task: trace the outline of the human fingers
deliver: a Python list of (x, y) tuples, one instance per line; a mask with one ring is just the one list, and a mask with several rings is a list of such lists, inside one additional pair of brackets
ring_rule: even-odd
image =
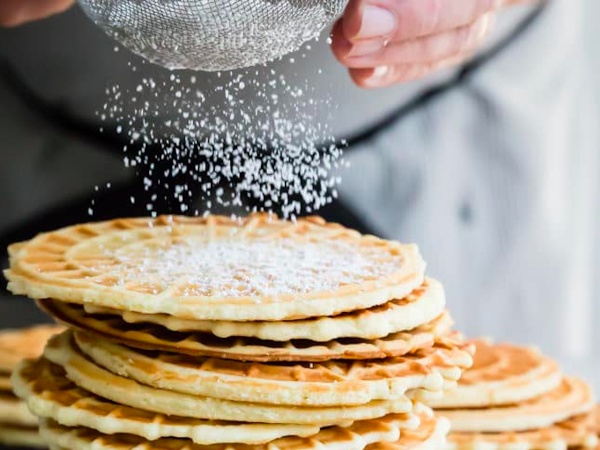
[(366, 40), (355, 45), (350, 44), (337, 34), (337, 41), (332, 42), (332, 49), (337, 59), (344, 65), (350, 68), (369, 68), (392, 65), (434, 62), (448, 59), (454, 56), (473, 52), (481, 45), (492, 26), (493, 14), (489, 12), (472, 24), (448, 31), (429, 36), (418, 38), (403, 42), (393, 42), (386, 44), (380, 40)]
[(351, 0), (341, 20), (342, 26), (341, 31), (346, 40), (352, 43), (359, 40), (378, 38), (390, 42), (400, 42), (431, 35), (470, 25), (486, 14), (500, 7), (504, 0)]

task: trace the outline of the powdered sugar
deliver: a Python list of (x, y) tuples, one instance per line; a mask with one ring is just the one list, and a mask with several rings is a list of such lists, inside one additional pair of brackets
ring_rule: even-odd
[(401, 264), (400, 258), (379, 247), (361, 246), (355, 243), (337, 240), (299, 241), (287, 238), (269, 239), (203, 239), (187, 237), (183, 242), (154, 241), (150, 244), (127, 246), (106, 252), (105, 256), (113, 260), (113, 264), (98, 268), (102, 274), (118, 278), (120, 284), (130, 289), (159, 294), (167, 288), (181, 296), (250, 297), (275, 297), (300, 293), (318, 293), (391, 275), (399, 271)]
[[(107, 90), (108, 100), (99, 113), (100, 118), (129, 140), (124, 149), (124, 164), (140, 172), (144, 188), (150, 195), (145, 201), (147, 211), (153, 214), (169, 212), (192, 214), (201, 214), (215, 209), (276, 211), (285, 217), (292, 218), (304, 212), (313, 213), (337, 197), (336, 187), (341, 179), (333, 173), (344, 163), (342, 150), (331, 135), (326, 122), (315, 121), (315, 116), (324, 109), (334, 111), (328, 99), (313, 98), (310, 83), (296, 80), (291, 82), (274, 70), (259, 68), (240, 73), (215, 86), (200, 86), (196, 75), (184, 77), (173, 73), (163, 80), (143, 78), (135, 89), (123, 89), (116, 85)], [(167, 203), (179, 206), (169, 211), (157, 210), (156, 203), (162, 200), (159, 196), (170, 196)], [(198, 207), (198, 196), (205, 204)]]

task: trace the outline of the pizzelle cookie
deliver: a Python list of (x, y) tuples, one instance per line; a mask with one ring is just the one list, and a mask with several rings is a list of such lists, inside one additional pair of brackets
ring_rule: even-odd
[(592, 430), (596, 435), (598, 439), (598, 443), (595, 449), (596, 450), (600, 450), (600, 404), (598, 404), (591, 415), (592, 417)]
[(464, 408), (487, 407), (498, 405), (508, 405), (535, 398), (558, 387), (562, 380), (562, 372), (556, 362), (544, 356), (536, 349), (503, 343), (495, 344), (482, 340), (474, 341), (476, 351), (473, 366), (464, 373), (457, 388), (449, 391), (441, 398), (428, 402), (433, 408)]
[(69, 378), (80, 387), (99, 396), (117, 403), (137, 408), (169, 415), (178, 415), (192, 418), (216, 420), (228, 420), (245, 422), (326, 425), (376, 418), (392, 413), (409, 413), (412, 409), (412, 402), (404, 395), (388, 401), (373, 401), (366, 404), (353, 406), (305, 407), (240, 402), (187, 394), (153, 388), (114, 374), (92, 363), (81, 354), (73, 341), (71, 332), (67, 331), (51, 340), (47, 346), (44, 354), (47, 359), (64, 368)]
[[(128, 433), (151, 440), (167, 437), (187, 438), (198, 444), (237, 443), (259, 444), (287, 436), (310, 436), (319, 432), (319, 427), (314, 425), (261, 424), (241, 423), (192, 419), (176, 416), (167, 416), (117, 404), (96, 396), (78, 387), (66, 377), (64, 369), (44, 359), (24, 361), (14, 372), (15, 390), (19, 396), (25, 400), (32, 411), (39, 417), (51, 419), (64, 426), (91, 428), (105, 434)], [(405, 415), (405, 422), (401, 422), (402, 417), (398, 414), (398, 424), (413, 428), (416, 417)]]
[(42, 352), (46, 343), (51, 336), (62, 331), (65, 328), (55, 325), (39, 325), (27, 328), (4, 330), (0, 331), (0, 372), (7, 374), (8, 377), (13, 369), (22, 359), (38, 357)]
[(154, 219), (125, 219), (75, 226), (40, 235), (30, 241), (9, 247), (10, 267), (5, 273), (10, 291), (37, 299), (51, 298), (148, 314), (165, 314), (188, 319), (238, 321), (274, 321), (333, 315), (383, 304), (392, 299), (403, 298), (423, 283), (425, 265), (416, 247), (368, 236), (316, 218), (301, 219), (296, 222), (286, 222), (261, 213), (245, 219), (235, 220), (217, 216), (203, 218), (165, 217)]
[(6, 425), (34, 427), (37, 426), (38, 420), (29, 411), (26, 405), (10, 392), (0, 392), (0, 424)]
[(8, 376), (1, 376), (0, 374), (0, 395), (2, 391), (11, 391), (12, 389), (12, 385), (10, 381), (10, 377)]
[(448, 398), (437, 400), (436, 404), (443, 405), (445, 409), (438, 409), (436, 414), (449, 420), (452, 427), (446, 450), (557, 450), (592, 448), (597, 444), (597, 438), (592, 431), (592, 411), (595, 401), (590, 388), (585, 382), (575, 378), (562, 376), (559, 368), (553, 361), (541, 355), (539, 351), (510, 344), (495, 344), (482, 340), (475, 340), (476, 349), (473, 367), (464, 372), (457, 388), (450, 392)]
[(245, 361), (295, 361), (314, 362), (335, 359), (377, 359), (396, 356), (400, 356), (430, 347), (437, 341), (444, 341), (450, 332), (453, 323), (448, 314), (444, 313), (429, 323), (410, 331), (391, 334), (383, 338), (374, 340), (342, 339), (325, 342), (317, 342), (298, 340), (282, 342), (261, 340), (250, 338), (218, 338), (208, 333), (188, 332), (175, 332), (154, 324), (128, 324), (120, 316), (88, 314), (81, 305), (72, 304), (46, 299), (37, 302), (41, 308), (60, 322), (72, 328), (94, 333), (100, 339), (109, 339), (129, 346), (143, 349), (167, 351), (197, 356), (206, 356)]
[(46, 447), (38, 433), (38, 419), (28, 409), (25, 403), (15, 396), (12, 390), (12, 384), (10, 380), (10, 375), (15, 366), (24, 358), (36, 357), (41, 354), (48, 338), (64, 329), (56, 325), (38, 325), (32, 327), (17, 329), (9, 329), (0, 331), (0, 443), (13, 446), (26, 446), (32, 448)]
[(591, 430), (592, 421), (590, 415), (588, 414), (574, 417), (545, 428), (515, 432), (493, 433), (482, 433), (452, 432), (449, 437), (448, 443), (445, 448), (449, 450), (512, 450), (516, 449), (523, 450), (592, 449), (598, 445), (598, 438)]
[(438, 414), (449, 419), (452, 425), (452, 431), (495, 432), (528, 430), (548, 427), (572, 417), (590, 412), (596, 403), (590, 388), (584, 381), (575, 378), (565, 377), (559, 386), (551, 391), (533, 399), (510, 406), (485, 408), (481, 409), (447, 410), (438, 410)]
[[(278, 439), (262, 445), (233, 444), (221, 444), (208, 446), (193, 444), (190, 440), (180, 439), (164, 438), (150, 442), (136, 436), (124, 434), (105, 435), (91, 429), (63, 427), (52, 421), (43, 421), (41, 427), (42, 434), (52, 447), (74, 450), (87, 450), (91, 448), (98, 450), (296, 450), (324, 450), (328, 449), (359, 450), (433, 450), (447, 432), (443, 424), (425, 413), (421, 416), (422, 429), (414, 432), (402, 432), (397, 425), (397, 418), (393, 415), (367, 421), (356, 422), (347, 427), (332, 427), (324, 429), (310, 437), (289, 437)], [(390, 442), (390, 447), (386, 446), (383, 442)]]
[(39, 434), (37, 424), (37, 422), (35, 427), (22, 426), (9, 424), (0, 423), (0, 443), (9, 446), (33, 448), (46, 448), (47, 444), (43, 438)]
[(392, 358), (379, 361), (332, 361), (321, 363), (297, 364), (279, 363), (250, 363), (230, 361), (213, 358), (200, 358), (156, 352), (142, 352), (105, 341), (95, 339), (88, 334), (76, 332), (75, 336), (78, 347), (90, 360), (114, 373), (152, 387), (190, 394), (230, 400), (281, 405), (320, 406), (367, 404), (375, 400), (389, 400), (403, 396), (409, 391), (419, 389), (438, 391), (455, 383), (460, 377), (462, 370), (472, 364), (471, 354), (461, 346), (436, 346), (408, 356)]
[(446, 444), (446, 437), (450, 429), (450, 424), (444, 419), (440, 418), (436, 418), (433, 414), (426, 411), (421, 411), (421, 424), (418, 429), (402, 431), (400, 440), (393, 442), (380, 442), (368, 445), (364, 450), (442, 450)]
[(356, 338), (370, 340), (386, 337), (391, 334), (408, 331), (432, 322), (444, 312), (445, 296), (442, 284), (434, 279), (426, 279), (422, 285), (402, 299), (393, 299), (384, 304), (367, 309), (345, 313), (332, 317), (320, 317), (288, 321), (267, 322), (263, 321), (255, 322), (209, 321), (183, 319), (165, 314), (146, 314), (99, 307), (92, 305), (85, 305), (85, 312), (92, 314), (118, 315), (128, 324), (155, 324), (174, 332), (193, 332), (208, 333), (220, 338), (243, 337), (271, 341), (309, 340), (315, 342), (324, 342), (344, 338)]

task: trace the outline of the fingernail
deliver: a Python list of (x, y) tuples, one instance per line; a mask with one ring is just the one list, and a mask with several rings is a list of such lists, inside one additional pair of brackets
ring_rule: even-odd
[(371, 40), (357, 43), (353, 45), (347, 56), (355, 58), (358, 57), (363, 57), (376, 54), (382, 50), (384, 46), (384, 41), (380, 39), (374, 39), (376, 40)]
[(375, 69), (371, 77), (370, 78), (374, 80), (382, 78), (387, 75), (389, 71), (389, 67), (387, 66), (380, 66), (376, 68)]
[(360, 29), (356, 37), (359, 38), (365, 38), (381, 36), (386, 36), (390, 34), (395, 30), (396, 22), (394, 15), (384, 8), (369, 5), (364, 8), (362, 14), (362, 20)]
[(382, 86), (382, 82), (384, 82), (385, 78), (389, 72), (389, 66), (380, 66), (375, 68), (370, 76), (363, 81), (366, 87), (376, 88)]

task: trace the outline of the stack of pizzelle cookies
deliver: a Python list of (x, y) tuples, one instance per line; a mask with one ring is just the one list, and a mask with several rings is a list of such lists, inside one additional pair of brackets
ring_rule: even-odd
[(48, 339), (53, 335), (62, 331), (61, 327), (50, 325), (39, 325), (33, 327), (0, 331), (0, 444), (37, 448), (45, 447), (44, 443), (38, 432), (38, 419), (29, 412), (26, 404), (14, 395), (10, 378), (13, 370), (22, 359), (39, 357), (42, 353)]
[(42, 235), (10, 248), (9, 290), (35, 298), (43, 309), (71, 329), (49, 342), (42, 358), (21, 363), (12, 377), (15, 391), (41, 420), (41, 433), (53, 449), (153, 449), (267, 450), (290, 449), (389, 450), (437, 450), (443, 446), (449, 425), (418, 402), (455, 386), (462, 372), (472, 364), (472, 350), (452, 329), (441, 284), (424, 276), (425, 266), (416, 246), (377, 239), (313, 217), (289, 223), (263, 214), (237, 220), (215, 216), (200, 218), (169, 217), (119, 220), (71, 227)]
[(447, 418), (451, 423), (451, 432), (448, 438), (447, 450), (471, 450), (475, 449), (496, 450), (546, 450), (595, 449), (598, 444), (595, 403), (591, 388), (582, 380), (564, 375), (556, 362), (541, 354), (537, 349), (508, 344), (495, 344), (487, 340), (475, 340), (476, 351), (473, 366), (465, 372), (457, 387), (442, 397), (426, 402), (436, 408), (436, 415)]

